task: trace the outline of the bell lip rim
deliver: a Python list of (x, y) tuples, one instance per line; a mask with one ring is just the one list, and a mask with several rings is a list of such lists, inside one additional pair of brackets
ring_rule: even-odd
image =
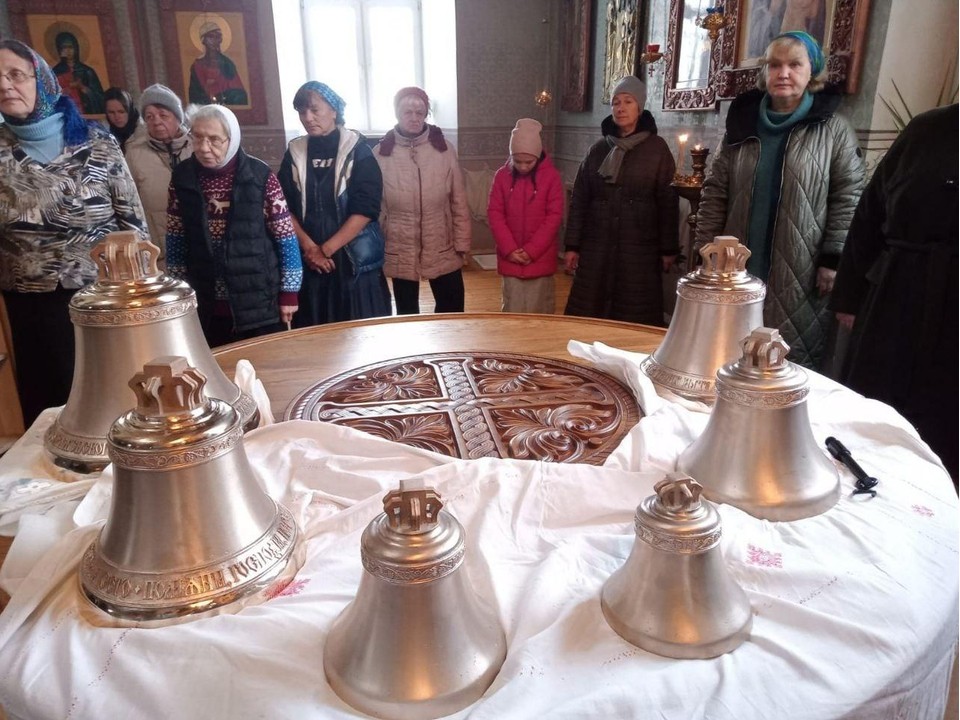
[[(716, 497), (707, 498), (712, 502), (731, 506), (750, 515), (755, 518), (772, 522), (793, 522), (820, 516), (839, 504), (842, 492), (839, 472), (833, 467), (836, 478), (830, 489), (813, 497), (787, 503), (769, 504), (746, 503), (744, 499), (733, 496), (710, 492)], [(765, 514), (758, 514), (764, 510), (782, 510), (786, 512), (800, 512), (804, 514), (784, 517), (783, 513), (777, 512)]]
[[(164, 608), (165, 614), (160, 616), (152, 610), (141, 611), (137, 614), (153, 616), (135, 618), (125, 606), (98, 598), (84, 586), (80, 572), (75, 573), (81, 600), (97, 614), (97, 619), (107, 627), (137, 627), (145, 629), (154, 629), (187, 623), (194, 620), (207, 619), (223, 614), (236, 614), (248, 607), (258, 606), (274, 597), (273, 589), (287, 586), (302, 568), (306, 558), (306, 542), (295, 523), (297, 534), (286, 557), (276, 564), (277, 572), (264, 574), (235, 587), (233, 593), (226, 593), (209, 599), (210, 606), (202, 610), (190, 610), (187, 605), (176, 608)], [(236, 595), (231, 600), (224, 600), (231, 595)]]
[[(226, 592), (211, 596), (201, 603), (210, 605), (202, 611), (190, 610), (190, 605), (157, 608), (131, 605), (109, 600), (99, 596), (84, 583), (83, 561), (75, 573), (82, 596), (99, 611), (106, 615), (115, 623), (133, 623), (139, 626), (149, 627), (151, 622), (160, 625), (177, 624), (188, 618), (201, 617), (269, 589), (282, 577), (292, 580), (306, 560), (306, 540), (291, 511), (271, 497), (276, 509), (275, 518), (261, 535), (238, 552), (226, 557), (231, 560), (242, 557), (244, 553), (275, 533), (285, 516), (291, 527), (293, 536), (287, 551), (281, 559), (275, 562), (270, 571), (255, 576), (232, 587)], [(93, 552), (98, 562), (127, 575), (143, 577), (142, 582), (147, 582), (149, 577), (162, 577), (173, 574), (180, 576), (213, 570), (227, 562), (224, 558), (183, 569), (155, 572), (126, 571), (99, 551), (104, 525), (83, 552)], [(250, 588), (259, 585), (258, 590)]]
[[(622, 639), (635, 647), (658, 656), (673, 659), (713, 659), (734, 651), (751, 638), (753, 626), (753, 608), (745, 591), (738, 585), (747, 601), (747, 619), (740, 627), (719, 639), (703, 644), (678, 643), (660, 639), (647, 634), (640, 633), (634, 634), (629, 632), (629, 628), (619, 618), (609, 605), (604, 596), (605, 583), (601, 591), (601, 608), (602, 614), (610, 629)], [(688, 650), (691, 652), (679, 652), (675, 654), (668, 654), (652, 649), (655, 647), (662, 649)], [(719, 647), (726, 647), (732, 645), (711, 655)], [(615, 625), (624, 629), (627, 635), (620, 631)], [(626, 637), (629, 633), (633, 638)]]

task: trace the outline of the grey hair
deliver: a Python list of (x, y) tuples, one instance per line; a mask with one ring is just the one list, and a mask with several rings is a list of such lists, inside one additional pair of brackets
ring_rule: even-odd
[(221, 126), (227, 139), (232, 139), (231, 129), (226, 121), (224, 117), (214, 105), (203, 105), (196, 108), (193, 112), (188, 115), (188, 119), (191, 126), (198, 120), (216, 120)]
[[(762, 91), (767, 90), (769, 56), (772, 50), (779, 48), (799, 48), (806, 56), (807, 50), (803, 43), (798, 39), (791, 37), (778, 37), (769, 44), (760, 63), (760, 67), (755, 86)], [(824, 68), (817, 76), (812, 76), (806, 89), (812, 94), (820, 91), (826, 86), (828, 73), (826, 66), (826, 61), (824, 61)]]

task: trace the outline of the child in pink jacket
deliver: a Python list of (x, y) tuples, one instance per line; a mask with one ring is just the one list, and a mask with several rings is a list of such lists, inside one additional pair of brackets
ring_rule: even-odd
[(561, 176), (542, 148), (541, 123), (533, 119), (519, 119), (511, 134), (508, 160), (496, 173), (491, 189), (488, 206), (488, 219), (496, 244), (499, 273), (502, 277), (503, 312), (552, 314), (555, 310), (554, 274), (557, 268), (558, 236), (564, 210), (564, 192)]

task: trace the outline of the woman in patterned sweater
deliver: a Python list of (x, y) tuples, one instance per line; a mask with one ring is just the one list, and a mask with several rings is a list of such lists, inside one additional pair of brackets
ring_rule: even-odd
[(170, 184), (166, 241), (168, 273), (188, 281), (197, 293), (200, 323), (210, 347), (282, 330), (299, 307), (297, 296), (302, 278), (301, 256), (287, 204), (276, 176), (264, 162), (247, 155), (240, 147), (240, 129), (235, 114), (224, 106), (206, 105), (193, 115), (191, 133), (195, 155), (175, 167)]
[(46, 62), (29, 47), (12, 39), (0, 42), (0, 111), (5, 121), (0, 129), (0, 284), (11, 327), (18, 389), (25, 422), (28, 426), (44, 408), (65, 404), (70, 392), (74, 366), (74, 336), (67, 303), (75, 291), (96, 279), (97, 271), (89, 251), (109, 232), (124, 229), (144, 232), (145, 220), (138, 194), (117, 143), (107, 130), (82, 118), (72, 100), (62, 94), (58, 80)]

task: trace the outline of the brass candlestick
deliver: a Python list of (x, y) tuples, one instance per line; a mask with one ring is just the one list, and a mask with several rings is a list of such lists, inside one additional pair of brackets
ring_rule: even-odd
[[(710, 149), (698, 145), (690, 150), (692, 161), (692, 173), (688, 175), (677, 174), (671, 184), (677, 191), (679, 196), (689, 201), (691, 210), (686, 220), (690, 227), (690, 241), (691, 247), (695, 239), (698, 219), (697, 215), (702, 193), (702, 189), (705, 178), (706, 159)], [(692, 249), (688, 247), (687, 258), (691, 257)]]

